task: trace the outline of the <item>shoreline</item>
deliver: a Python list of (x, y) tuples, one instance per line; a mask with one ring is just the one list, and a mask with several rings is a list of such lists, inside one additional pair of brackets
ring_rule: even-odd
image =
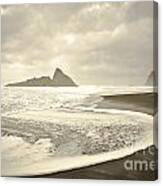
[[(158, 177), (157, 166), (157, 155), (158, 151), (154, 144), (152, 145), (143, 150), (140, 150), (132, 154), (119, 159), (96, 164), (97, 165), (92, 165), (85, 167), (60, 172), (56, 173), (52, 173), (39, 176), (31, 176), (29, 177), (34, 177), (53, 178), (76, 179), (94, 179), (115, 180), (113, 179), (120, 180), (143, 180), (152, 181), (157, 179)], [(137, 111), (146, 113), (154, 116), (157, 112), (157, 93), (143, 93), (141, 94), (129, 94), (113, 96), (103, 96), (104, 100), (97, 106), (99, 107), (108, 108), (108, 104), (109, 102), (109, 107), (110, 109), (110, 104), (112, 100), (114, 107), (111, 108), (117, 108), (118, 105), (118, 109), (124, 109), (129, 108), (134, 111)], [(151, 162), (155, 162), (156, 164), (156, 169), (154, 170), (149, 169), (147, 170), (142, 171), (138, 170), (138, 171), (125, 170), (124, 165), (124, 163), (129, 160), (134, 163), (134, 161), (145, 161), (150, 164)], [(151, 147), (153, 149), (153, 153), (151, 155), (150, 151)], [(119, 104), (120, 101), (123, 104)], [(107, 105), (105, 101), (106, 101), (107, 99)], [(157, 118), (154, 122), (156, 122)]]
[[(157, 156), (158, 150), (153, 144), (145, 149), (137, 151), (130, 155), (123, 157), (119, 159), (105, 162), (80, 168), (76, 168), (71, 170), (58, 172), (59, 173), (51, 173), (42, 175), (28, 176), (23, 176), (21, 177), (40, 178), (48, 178), (69, 179), (92, 179), (101, 180), (99, 179), (106, 180), (140, 180), (153, 181), (157, 179), (158, 178), (157, 165)], [(156, 169), (154, 171), (149, 168), (148, 170), (137, 170), (126, 170), (124, 166), (126, 161), (132, 162), (141, 161), (143, 162), (146, 161), (149, 167), (151, 161), (154, 161)]]
[[(147, 164), (151, 164), (149, 163), (157, 160), (157, 148), (153, 145), (152, 145), (143, 150), (139, 150), (131, 154), (124, 157), (118, 159), (95, 164), (96, 165), (89, 165), (84, 167), (63, 171), (56, 173), (44, 174), (36, 176), (18, 176), (21, 177), (31, 177), (42, 178), (40, 177), (47, 178), (54, 178), (77, 179), (101, 179), (110, 180), (114, 179), (119, 180), (153, 180), (157, 179), (157, 170), (153, 171), (149, 169), (144, 171), (131, 171), (125, 170), (124, 163), (129, 160), (132, 162), (139, 160), (140, 161), (147, 161)], [(107, 108), (123, 110), (128, 110), (145, 113), (154, 116), (157, 111), (157, 93), (137, 93), (135, 94), (126, 94), (110, 96), (107, 95), (103, 96), (103, 100), (98, 104), (97, 108)], [(149, 149), (154, 149), (154, 155), (149, 153)]]
[(126, 110), (126, 109), (134, 111), (146, 113), (151, 115), (155, 115), (157, 112), (157, 108), (158, 96), (156, 92), (152, 92), (150, 93), (140, 93), (128, 94), (110, 95), (104, 95), (102, 96), (103, 100), (98, 104), (98, 108), (106, 108), (113, 109), (113, 108), (117, 109)]

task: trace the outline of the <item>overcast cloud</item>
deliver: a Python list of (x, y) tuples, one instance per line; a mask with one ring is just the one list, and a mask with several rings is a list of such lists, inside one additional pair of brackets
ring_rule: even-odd
[(2, 34), (1, 42), (2, 44), (2, 79), (4, 83), (20, 81), (33, 77), (38, 77), (44, 75), (52, 76), (56, 67), (61, 68), (64, 72), (68, 74), (79, 84), (118, 85), (142, 85), (146, 81), (148, 74), (152, 71), (153, 65), (153, 2), (130, 2), (108, 3), (104, 2), (102, 3), (79, 3), (75, 4), (71, 3), (67, 4), (29, 5), (3, 6), (1, 10)]

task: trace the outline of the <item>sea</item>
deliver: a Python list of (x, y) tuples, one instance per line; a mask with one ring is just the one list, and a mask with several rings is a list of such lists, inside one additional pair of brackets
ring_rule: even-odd
[(96, 86), (80, 86), (78, 87), (3, 87), (1, 95), (1, 132), (2, 136), (1, 140), (2, 148), (2, 175), (7, 176), (24, 176), (48, 174), (82, 167), (121, 158), (147, 147), (153, 144), (153, 116), (146, 113), (131, 111), (133, 110), (122, 110), (114, 108), (104, 108), (99, 106), (102, 101), (105, 101), (103, 95), (111, 96), (123, 94), (127, 94), (153, 92), (153, 87), (118, 87)]

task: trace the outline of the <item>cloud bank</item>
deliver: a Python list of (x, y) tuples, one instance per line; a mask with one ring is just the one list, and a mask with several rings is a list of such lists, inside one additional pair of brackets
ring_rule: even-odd
[(43, 75), (52, 75), (56, 67), (60, 67), (74, 79), (78, 84), (85, 85), (87, 84), (92, 85), (143, 85), (148, 75), (153, 67), (153, 2), (104, 2), (102, 3), (70, 3), (39, 5), (8, 5), (1, 7), (1, 20), (2, 66), (2, 79), (4, 83), (13, 82)]

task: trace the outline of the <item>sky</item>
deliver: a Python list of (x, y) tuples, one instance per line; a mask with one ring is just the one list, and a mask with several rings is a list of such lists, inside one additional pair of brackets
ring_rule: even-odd
[(1, 6), (1, 64), (2, 82), (3, 84), (26, 80), (33, 77), (48, 76), (52, 77), (56, 67), (60, 68), (74, 80), (78, 85), (98, 85), (117, 86), (132, 85), (130, 86), (144, 85), (148, 76), (153, 69), (153, 2), (103, 2), (101, 3), (71, 3), (32, 5), (33, 4), (15, 5), (7, 5)]

